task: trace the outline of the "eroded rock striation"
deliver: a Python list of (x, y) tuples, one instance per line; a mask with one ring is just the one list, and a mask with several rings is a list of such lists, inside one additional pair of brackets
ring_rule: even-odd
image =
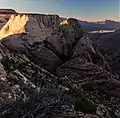
[[(101, 51), (97, 46), (93, 44), (88, 35), (83, 29), (79, 23), (76, 19), (72, 18), (68, 19), (66, 24), (57, 25), (53, 30), (53, 33), (46, 37), (44, 40), (31, 42), (29, 41), (31, 38), (28, 33), (9, 36), (0, 41), (0, 89), (0, 118), (18, 118), (22, 117), (27, 118), (31, 117), (38, 118), (68, 118), (72, 117), (75, 118), (79, 117), (84, 118), (116, 118), (120, 116), (120, 82), (118, 78), (114, 76), (112, 72), (111, 65), (109, 65), (108, 61)], [(43, 29), (46, 27), (45, 24), (41, 24)], [(33, 20), (34, 24), (37, 22)]]
[(29, 19), (26, 25), (25, 26), (26, 31), (29, 33), (29, 37), (31, 37), (31, 41), (34, 42), (44, 40), (46, 37), (50, 36), (53, 31), (54, 28), (61, 22), (61, 18), (57, 15), (51, 15), (47, 14), (49, 15), (43, 14), (27, 13), (18, 13), (13, 10), (5, 9), (1, 9), (0, 12), (1, 13), (0, 16), (1, 16), (0, 19), (0, 29), (6, 24), (9, 19), (11, 15), (14, 15), (15, 19), (18, 15), (21, 16), (25, 15), (27, 17), (28, 15)]
[(59, 25), (60, 21), (60, 17), (57, 15), (52, 15), (38, 14), (32, 14), (28, 15), (31, 16), (35, 18), (38, 22), (38, 23), (42, 23), (41, 22), (47, 27), (56, 26), (54, 25)]

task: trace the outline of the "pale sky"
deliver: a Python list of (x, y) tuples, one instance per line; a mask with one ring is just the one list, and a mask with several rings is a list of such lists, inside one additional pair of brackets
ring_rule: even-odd
[(53, 14), (57, 14), (64, 17), (72, 17), (77, 18), (81, 20), (94, 21), (104, 20), (106, 19), (120, 21), (120, 0), (0, 0), (0, 8), (10, 8), (14, 9), (19, 12), (27, 12), (40, 13)]

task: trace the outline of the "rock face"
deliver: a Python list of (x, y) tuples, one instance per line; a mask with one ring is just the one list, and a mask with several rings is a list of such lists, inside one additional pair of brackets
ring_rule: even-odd
[(25, 30), (25, 28), (24, 27), (28, 20), (28, 17), (24, 15), (23, 16), (17, 15), (18, 16), (14, 15), (11, 15), (11, 16), (8, 22), (4, 25), (0, 31), (0, 40), (3, 39), (3, 38), (8, 36), (11, 35), (17, 34), (26, 33)]
[(120, 75), (119, 68), (119, 55), (120, 49), (119, 45), (120, 39), (119, 41), (120, 37), (120, 30), (118, 30), (112, 33), (100, 34), (92, 34), (90, 35), (91, 39), (93, 42), (93, 43), (99, 45), (97, 46), (103, 55), (105, 56), (112, 68), (112, 71)]
[(15, 10), (11, 9), (0, 9), (0, 14), (16, 14), (17, 12)]
[[(76, 117), (87, 118), (95, 117), (102, 118), (114, 118), (119, 117), (120, 107), (120, 84), (119, 77), (115, 76), (112, 72), (111, 66), (108, 62), (102, 51), (97, 46), (93, 44), (89, 37), (83, 30), (81, 26), (77, 20), (71, 18), (67, 20), (66, 24), (59, 25), (55, 27), (52, 34), (45, 39), (40, 41), (30, 42), (30, 34), (25, 34), (13, 35), (5, 38), (1, 40), (0, 47), (0, 118), (17, 118), (22, 117), (27, 118), (31, 117), (38, 118), (71, 118), (69, 117), (78, 118)], [(31, 21), (37, 28), (40, 25), (34, 17)], [(46, 28), (46, 25), (42, 23), (41, 26), (42, 29)], [(36, 31), (40, 31), (37, 29), (36, 27)]]
[(25, 15), (29, 17), (29, 21), (27, 23), (25, 27), (26, 31), (29, 32), (29, 36), (32, 42), (34, 42), (44, 40), (46, 39), (46, 37), (50, 36), (53, 31), (53, 30), (61, 21), (60, 17), (57, 15), (53, 15), (37, 14), (33, 14), (21, 13), (17, 13), (13, 10), (5, 9), (1, 9), (1, 15), (0, 13), (1, 19), (0, 27), (1, 29), (4, 24), (5, 26), (5, 24), (10, 17), (11, 14), (18, 15)]
[(53, 31), (52, 27), (47, 27), (43, 24), (42, 20), (40, 23), (35, 17), (31, 16), (30, 18), (29, 16), (29, 21), (27, 23), (25, 27), (26, 31), (26, 32), (30, 33), (28, 34), (30, 38), (32, 41), (33, 42), (44, 40), (45, 40), (47, 36), (49, 36), (52, 32)]
[[(32, 46), (28, 49), (31, 55), (32, 55), (32, 60), (33, 58), (35, 62), (41, 67), (46, 69), (51, 72), (54, 72), (57, 67), (62, 64), (62, 62), (57, 55), (52, 52), (51, 50), (44, 46), (44, 44), (40, 43), (36, 44), (36, 45), (32, 47)], [(35, 57), (37, 58), (34, 58)]]
[(24, 45), (24, 41), (22, 40), (20, 35), (12, 35), (8, 37), (3, 39), (2, 42), (2, 44), (10, 50), (13, 51), (19, 52), (23, 52), (27, 51), (26, 47)]
[(59, 25), (60, 21), (60, 17), (57, 15), (52, 15), (38, 14), (30, 14), (32, 15), (28, 15), (34, 17), (38, 22), (40, 26), (41, 21), (43, 24), (44, 25), (47, 27), (56, 26), (54, 25)]
[(95, 54), (96, 53), (92, 45), (92, 42), (87, 35), (85, 35), (81, 38), (80, 39), (76, 44), (76, 45), (73, 50), (72, 58), (74, 58), (79, 56), (83, 57), (81, 56), (85, 55), (85, 52), (87, 55), (87, 52)]
[(54, 31), (50, 37), (49, 36), (45, 42), (46, 46), (54, 52), (64, 61), (70, 57), (71, 55), (72, 50), (75, 44), (79, 39), (80, 38), (84, 35), (83, 30), (78, 21), (74, 19), (68, 19), (68, 24), (58, 26), (58, 28)]
[(50, 36), (53, 31), (54, 28), (58, 25), (59, 25), (60, 21), (60, 17), (57, 15), (52, 15), (36, 14), (25, 14), (29, 16), (29, 20), (26, 25), (25, 28), (28, 33), (29, 31), (29, 36), (30, 36), (32, 40), (33, 38), (33, 42), (44, 40), (46, 39), (46, 37)]

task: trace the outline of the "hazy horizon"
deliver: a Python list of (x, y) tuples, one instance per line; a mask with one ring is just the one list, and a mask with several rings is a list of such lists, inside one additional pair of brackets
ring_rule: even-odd
[(22, 0), (0, 0), (0, 8), (13, 9), (14, 9), (18, 12), (28, 12), (32, 13), (49, 14), (56, 14), (62, 17), (68, 18), (73, 17), (71, 18), (76, 18), (81, 20), (90, 21), (102, 21), (106, 19), (111, 20), (120, 21), (120, 0), (58, 0)]

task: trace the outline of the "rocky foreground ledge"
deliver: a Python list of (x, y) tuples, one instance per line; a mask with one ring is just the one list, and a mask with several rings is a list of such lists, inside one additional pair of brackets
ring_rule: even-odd
[(0, 118), (120, 118), (120, 84), (119, 77), (112, 74), (112, 70), (109, 64), (96, 45), (93, 45), (87, 33), (84, 32), (81, 26), (77, 20), (72, 18), (67, 20), (67, 24), (59, 25), (54, 28), (53, 33), (44, 40), (35, 42), (36, 41), (31, 42), (31, 37), (26, 34), (13, 35), (5, 38), (1, 40), (0, 47)]

